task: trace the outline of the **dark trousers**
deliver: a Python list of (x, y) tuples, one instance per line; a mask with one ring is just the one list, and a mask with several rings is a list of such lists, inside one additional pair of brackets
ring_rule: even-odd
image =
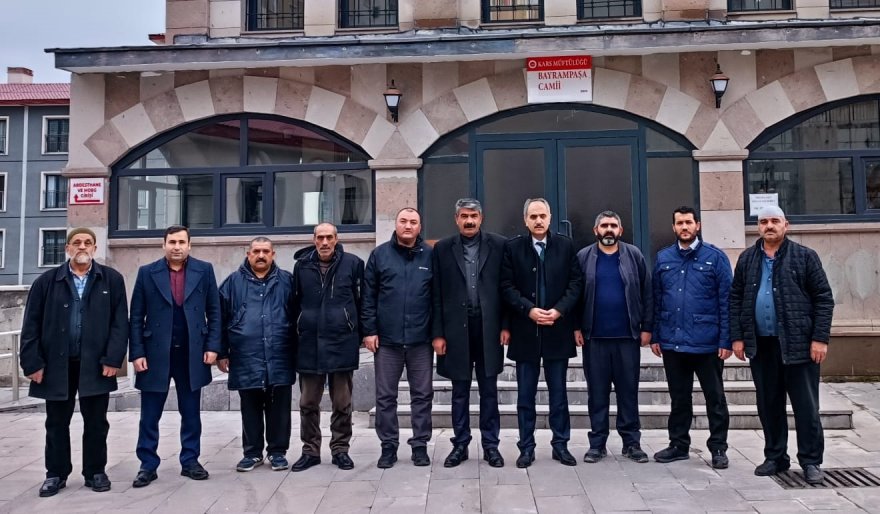
[(239, 390), (242, 427), (243, 453), (245, 457), (262, 458), (264, 446), (264, 433), (266, 455), (285, 455), (289, 447), (291, 432), (292, 385), (278, 385), (263, 389), (253, 389)]
[[(68, 377), (68, 399), (59, 401), (46, 400), (46, 443), (45, 452), (46, 478), (57, 477), (66, 479), (72, 471), (70, 435), (70, 424), (75, 406), (80, 374), (80, 360), (71, 360), (69, 364)], [(107, 438), (109, 427), (107, 416), (109, 393), (79, 398), (80, 410), (84, 424), (82, 440), (82, 475), (90, 480), (95, 474), (104, 473), (107, 460)]]
[(376, 405), (375, 429), (383, 447), (389, 446), (396, 449), (399, 445), (399, 425), (397, 413), (398, 399), (398, 385), (405, 366), (410, 389), (411, 423), (414, 436), (407, 441), (413, 448), (426, 446), (431, 437), (432, 423), (431, 413), (433, 394), (433, 349), (430, 344), (400, 345), (381, 344), (375, 355)]
[[(174, 382), (177, 394), (178, 408), (181, 418), (181, 428), (180, 435), (181, 449), (178, 460), (184, 468), (197, 463), (200, 452), (201, 421), (200, 416), (200, 397), (201, 389), (191, 390), (188, 367), (188, 348), (184, 346), (171, 349), (170, 370), (170, 377)], [(141, 463), (141, 470), (156, 470), (161, 462), (157, 452), (159, 441), (159, 424), (168, 394), (167, 390), (163, 392), (141, 392), (141, 413), (136, 454)]]
[(722, 376), (724, 361), (719, 358), (716, 352), (699, 354), (669, 351), (664, 350), (662, 355), (671, 399), (671, 409), (668, 421), (668, 431), (671, 445), (687, 450), (690, 446), (689, 430), (693, 419), (693, 378), (695, 373), (699, 381), (705, 398), (710, 434), (707, 444), (709, 451), (721, 450), (726, 451), (729, 425), (729, 414), (723, 387), (723, 380)]
[[(479, 393), (479, 423), (483, 448), (498, 448), (500, 437), (500, 417), (498, 404), (497, 381), (497, 376), (486, 376), (485, 367), (485, 360), (483, 351), (482, 320), (481, 316), (469, 317), (469, 343), (470, 367), (475, 372)], [(451, 441), (454, 445), (468, 445), (472, 441), (470, 426), (470, 394), (472, 379), (465, 380), (452, 380), (451, 414), (454, 435)]]
[(300, 373), (300, 414), (301, 422), (300, 435), (303, 445), (302, 454), (319, 457), (322, 437), (320, 425), (320, 404), (324, 391), (325, 384), (329, 384), (328, 388), (332, 409), (330, 424), (331, 435), (330, 446), (332, 455), (349, 452), (352, 433), (352, 404), (353, 370), (326, 374), (320, 374)]
[[(543, 364), (545, 381), (548, 387), (549, 401), (549, 423), (552, 435), (551, 445), (555, 447), (565, 447), (570, 439), (570, 419), (567, 394), (567, 385), (566, 378), (568, 366), (568, 359), (544, 359)], [(518, 392), (517, 401), (517, 413), (519, 433), (519, 440), (517, 445), (521, 451), (534, 449), (536, 445), (534, 435), (536, 420), (536, 399), (540, 370), (540, 364), (532, 362), (517, 362), (516, 367)]]
[(765, 443), (764, 455), (766, 459), (781, 462), (788, 462), (789, 458), (787, 454), (788, 428), (786, 405), (786, 393), (790, 401), (794, 415), (798, 449), (797, 458), (800, 466), (812, 464), (819, 465), (823, 462), (824, 442), (823, 431), (819, 414), (819, 386), (820, 366), (812, 361), (807, 363), (788, 365), (782, 363), (779, 341), (777, 337), (759, 337), (756, 356), (750, 359), (751, 369), (756, 388), (758, 412), (763, 428)]
[(583, 349), (584, 368), (587, 380), (588, 392), (588, 406), (591, 428), (588, 437), (591, 448), (604, 448), (609, 435), (609, 418), (611, 386), (614, 385), (617, 403), (616, 428), (623, 441), (623, 448), (638, 444), (640, 440), (640, 424), (638, 406), (638, 388), (640, 369), (640, 346), (638, 341), (630, 338), (604, 339), (588, 340)]

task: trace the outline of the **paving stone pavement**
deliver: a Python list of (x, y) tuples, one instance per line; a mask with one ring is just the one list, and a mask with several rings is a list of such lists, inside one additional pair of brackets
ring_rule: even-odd
[[(138, 419), (138, 412), (110, 412), (108, 475), (113, 482), (112, 491), (98, 494), (84, 487), (80, 473), (82, 420), (77, 413), (71, 426), (74, 470), (65, 489), (51, 499), (36, 496), (44, 475), (43, 458), (44, 414), (32, 411), (0, 413), (0, 512), (111, 512), (200, 513), (205, 512), (316, 513), (383, 512), (416, 513), (487, 513), (696, 512), (880, 512), (880, 488), (784, 490), (771, 479), (752, 475), (755, 465), (761, 462), (763, 441), (759, 430), (730, 431), (729, 470), (711, 470), (705, 444), (707, 431), (692, 431), (691, 459), (664, 465), (656, 463), (636, 464), (620, 456), (620, 439), (613, 434), (609, 442), (609, 456), (598, 464), (585, 464), (580, 459), (586, 450), (586, 430), (572, 430), (571, 451), (579, 459), (577, 467), (566, 467), (550, 459), (549, 430), (538, 431), (537, 461), (527, 471), (515, 468), (517, 431), (503, 429), (501, 447), (507, 465), (497, 470), (484, 463), (477, 440), (470, 445), (470, 459), (457, 468), (443, 468), (443, 460), (451, 448), (451, 430), (435, 430), (429, 449), (433, 462), (431, 467), (413, 467), (405, 443), (399, 451), (400, 461), (389, 471), (375, 468), (380, 449), (366, 413), (356, 413), (351, 455), (357, 467), (347, 472), (333, 467), (325, 441), (322, 465), (301, 473), (273, 472), (266, 464), (249, 473), (237, 473), (233, 468), (241, 456), (240, 412), (203, 412), (202, 462), (212, 475), (208, 481), (196, 482), (180, 476), (177, 460), (179, 419), (174, 412), (166, 412), (161, 425), (159, 480), (144, 489), (130, 487), (139, 465), (134, 453)], [(853, 406), (855, 430), (826, 430), (825, 467), (863, 466), (880, 477), (880, 384), (832, 384), (833, 392)], [(641, 445), (650, 454), (667, 446), (665, 430), (644, 431)], [(294, 412), (294, 436), (288, 458), (292, 462), (299, 456), (298, 419)], [(328, 435), (328, 414), (321, 420)], [(410, 431), (401, 430), (401, 441), (405, 441)]]

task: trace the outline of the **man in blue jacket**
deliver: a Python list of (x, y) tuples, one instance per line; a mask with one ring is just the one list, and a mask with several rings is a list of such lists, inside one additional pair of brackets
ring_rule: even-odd
[(273, 471), (287, 470), (288, 464), (285, 456), (290, 444), (292, 388), (295, 378), (296, 343), (293, 325), (292, 300), (292, 275), (275, 264), (275, 252), (271, 240), (265, 237), (257, 237), (251, 241), (242, 265), (225, 279), (219, 289), (222, 318), (222, 353), (217, 365), (221, 371), (229, 373), (228, 388), (239, 392), (242, 429), (243, 457), (236, 467), (238, 472), (247, 472), (263, 464), (264, 441), (268, 460)]
[(212, 264), (190, 256), (191, 245), (188, 227), (173, 225), (166, 229), (163, 239), (164, 257), (139, 268), (130, 306), (130, 359), (136, 372), (135, 387), (141, 391), (141, 412), (136, 453), (141, 465), (132, 487), (145, 487), (156, 479), (160, 459), (157, 453), (159, 438), (159, 423), (169, 390), (170, 380), (174, 379), (181, 420), (181, 450), (179, 456), (181, 475), (196, 480), (206, 480), (210, 475), (199, 462), (201, 426), (200, 413), (200, 389), (212, 381), (211, 368), (221, 350), (221, 321), (219, 295)]
[(332, 407), (330, 426), (331, 433), (330, 446), (333, 464), (345, 471), (355, 467), (349, 453), (352, 430), (352, 400), (354, 371), (359, 367), (360, 328), (359, 317), (364, 269), (364, 262), (355, 255), (344, 251), (343, 245), (338, 242), (337, 227), (330, 223), (321, 223), (314, 228), (314, 245), (299, 250), (295, 255), (297, 262), (294, 269), (294, 311), (299, 337), (297, 367), (300, 379), (300, 435), (303, 445), (302, 455), (291, 468), (294, 472), (303, 471), (321, 462), (320, 402), (327, 384)]
[(666, 463), (689, 458), (690, 443), (689, 430), (693, 416), (692, 396), (694, 373), (699, 380), (706, 402), (706, 410), (709, 421), (710, 436), (707, 442), (713, 468), (722, 469), (729, 467), (726, 454), (729, 414), (723, 387), (723, 361), (731, 356), (728, 306), (732, 275), (729, 259), (721, 250), (701, 240), (698, 235), (701, 227), (697, 213), (692, 207), (682, 206), (673, 211), (673, 228), (677, 242), (658, 252), (653, 272), (654, 328), (651, 347), (654, 354), (663, 359), (672, 404), (668, 422), (669, 446), (653, 455), (657, 462)]
[(377, 464), (378, 468), (391, 468), (397, 460), (397, 449), (399, 445), (399, 426), (397, 414), (398, 384), (405, 366), (411, 394), (411, 421), (413, 436), (408, 442), (412, 449), (412, 461), (417, 466), (430, 466), (427, 446), (432, 432), (433, 364), (433, 348), (431, 344), (432, 278), (432, 250), (420, 237), (421, 224), (420, 215), (416, 209), (407, 207), (400, 210), (396, 216), (395, 230), (390, 241), (378, 246), (370, 255), (365, 269), (362, 308), (362, 321), (365, 347), (375, 354), (376, 408), (375, 428), (382, 445), (382, 453)]

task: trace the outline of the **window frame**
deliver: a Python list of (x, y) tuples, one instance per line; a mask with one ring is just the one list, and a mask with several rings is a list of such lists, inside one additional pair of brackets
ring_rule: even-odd
[(10, 116), (0, 116), (0, 122), (3, 122), (3, 129), (0, 133), (2, 136), (2, 140), (3, 144), (0, 147), (0, 155), (9, 155), (9, 145), (10, 123)]
[(61, 265), (66, 259), (62, 260), (60, 263), (48, 264), (44, 262), (45, 232), (60, 231), (66, 234), (67, 228), (65, 227), (44, 227), (39, 229), (39, 249), (38, 253), (39, 257), (37, 267), (42, 268), (52, 268)]
[[(69, 155), (69, 146), (70, 128), (69, 122), (70, 120), (70, 115), (46, 115), (42, 117), (42, 135), (41, 139), (42, 143), (42, 155)], [(67, 132), (68, 141), (67, 145), (68, 151), (60, 152), (52, 152), (48, 151), (48, 130), (49, 122), (56, 120), (68, 120), (68, 134)]]
[(838, 11), (848, 11), (871, 10), (880, 9), (880, 0), (872, 0), (875, 5), (859, 6), (834, 6), (834, 0), (829, 0), (829, 8), (831, 12)]
[[(259, 0), (245, 0), (241, 2), (243, 11), (242, 13), (244, 29), (244, 32), (261, 33), (284, 32), (301, 32), (304, 30), (305, 10), (305, 0), (294, 0), (294, 5), (302, 1), (302, 12), (295, 14), (295, 8), (291, 13), (291, 17), (294, 25), (290, 27), (275, 27), (261, 28), (257, 27), (256, 21), (261, 16), (257, 11)], [(298, 19), (299, 26), (295, 25)]]
[(855, 213), (851, 214), (840, 213), (832, 214), (795, 214), (786, 212), (786, 216), (789, 220), (807, 223), (827, 223), (872, 222), (880, 221), (880, 209), (867, 209), (867, 187), (864, 163), (868, 160), (880, 160), (880, 148), (848, 150), (826, 150), (771, 152), (759, 152), (755, 150), (779, 135), (794, 128), (813, 117), (836, 108), (867, 101), (880, 102), (880, 93), (851, 97), (823, 104), (799, 113), (766, 129), (747, 146), (750, 155), (742, 163), (744, 214), (746, 225), (757, 225), (757, 217), (750, 215), (748, 163), (754, 160), (798, 160), (821, 159), (851, 159), (853, 194)]
[[(600, 20), (627, 19), (638, 18), (642, 18), (643, 14), (643, 5), (642, 0), (618, 0), (625, 3), (629, 2), (633, 3), (634, 14), (627, 16), (592, 16), (590, 17), (582, 16), (585, 12), (588, 3), (591, 3), (590, 0), (577, 0), (576, 8), (577, 10), (577, 20), (580, 22), (588, 22)], [(605, 3), (609, 3), (613, 0), (605, 0)]]
[(68, 187), (66, 192), (64, 201), (65, 205), (64, 207), (47, 207), (46, 196), (48, 189), (48, 176), (58, 176), (64, 179), (66, 179), (60, 171), (43, 171), (41, 174), (40, 201), (40, 211), (51, 212), (67, 211), (69, 203), (69, 178), (68, 181)]
[[(394, 2), (395, 6), (393, 9), (396, 22), (392, 24), (369, 25), (345, 24), (342, 21), (348, 19), (350, 11), (347, 6), (348, 0), (337, 0), (336, 5), (337, 9), (336, 14), (336, 28), (345, 31), (371, 30), (375, 29), (382, 30), (397, 29), (400, 25), (400, 9), (399, 0), (384, 0), (387, 2)], [(388, 8), (387, 11), (391, 12), (392, 8)], [(387, 18), (389, 14), (384, 15)]]
[(3, 184), (2, 193), (0, 193), (0, 212), (7, 212), (8, 207), (7, 200), (8, 202), (8, 197), (9, 181), (8, 172), (4, 171), (0, 171), (0, 178)]
[[(492, 12), (490, 2), (490, 0), (481, 0), (481, 4), (480, 8), (481, 14), (481, 24), (490, 25), (523, 24), (535, 24), (544, 23), (545, 19), (545, 0), (538, 0), (538, 17), (534, 19), (516, 20), (492, 20), (491, 17)], [(509, 12), (516, 12), (514, 9)]]
[(6, 245), (6, 228), (0, 228), (0, 269), (5, 269)]
[[(357, 145), (337, 134), (308, 122), (278, 115), (255, 113), (235, 113), (215, 116), (181, 125), (134, 148), (112, 166), (109, 201), (110, 200), (108, 237), (115, 239), (153, 237), (161, 236), (165, 227), (144, 230), (130, 229), (119, 229), (120, 188), (119, 179), (127, 177), (201, 175), (212, 175), (212, 228), (191, 228), (191, 233), (196, 236), (233, 236), (252, 235), (255, 229), (267, 234), (311, 234), (315, 225), (275, 226), (275, 179), (280, 173), (333, 172), (369, 172), (371, 203), (371, 223), (337, 225), (338, 233), (376, 232), (376, 191), (375, 172), (367, 163), (372, 157)], [(359, 161), (297, 164), (272, 164), (266, 165), (248, 164), (248, 120), (276, 121), (298, 126), (313, 132), (363, 158)], [(204, 127), (229, 121), (239, 121), (239, 163), (235, 166), (221, 166), (182, 168), (127, 168), (150, 152), (179, 137)], [(262, 210), (263, 222), (251, 224), (225, 224), (226, 200), (224, 194), (226, 177), (262, 177), (264, 186)]]

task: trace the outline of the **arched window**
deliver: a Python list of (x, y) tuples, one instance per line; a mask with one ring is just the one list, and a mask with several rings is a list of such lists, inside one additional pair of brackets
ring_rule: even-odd
[(238, 115), (214, 117), (189, 124), (157, 137), (132, 151), (114, 166), (111, 182), (112, 198), (110, 235), (114, 237), (142, 237), (159, 234), (170, 224), (184, 224), (199, 235), (219, 235), (308, 232), (317, 222), (328, 221), (335, 223), (341, 231), (374, 231), (374, 183), (372, 171), (367, 168), (367, 155), (352, 144), (310, 124), (275, 116)]
[[(748, 206), (754, 198), (750, 195), (777, 195), (778, 203), (788, 216), (806, 221), (851, 221), (855, 219), (880, 220), (880, 96), (875, 95), (828, 104), (796, 116), (769, 129), (749, 146), (750, 155), (745, 164), (745, 186)], [(747, 216), (751, 209), (747, 207)]]

